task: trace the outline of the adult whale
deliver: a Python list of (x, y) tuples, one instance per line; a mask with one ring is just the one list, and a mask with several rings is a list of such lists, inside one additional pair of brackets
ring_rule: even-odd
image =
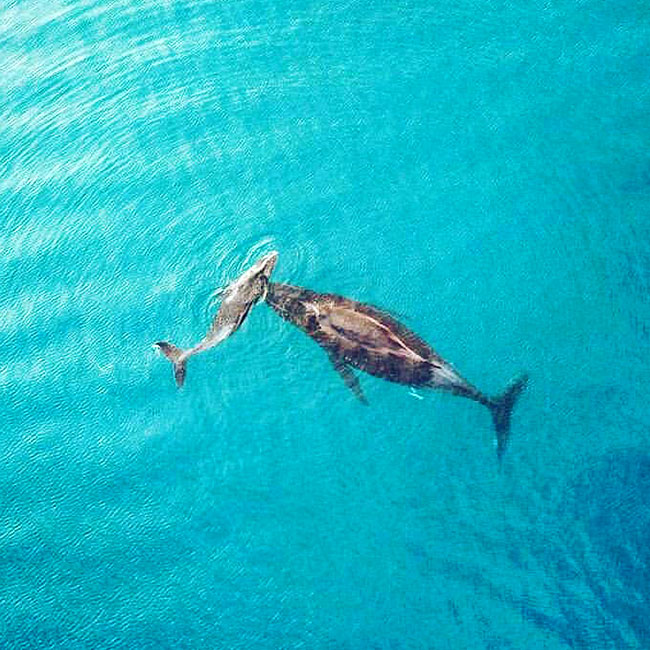
[(264, 296), (269, 283), (269, 279), (277, 261), (278, 254), (275, 250), (263, 257), (228, 286), (223, 293), (221, 305), (205, 337), (197, 344), (189, 349), (182, 349), (166, 341), (157, 341), (153, 346), (158, 349), (173, 363), (174, 377), (179, 388), (183, 385), (186, 374), (186, 363), (191, 356), (207, 350), (218, 345), (235, 332), (242, 324), (248, 315), (252, 307)]
[(502, 458), (509, 439), (511, 415), (515, 402), (525, 387), (528, 379), (526, 375), (521, 376), (502, 394), (491, 399), (462, 377), (451, 365), (434, 352), (432, 348), (413, 332), (390, 315), (372, 306), (333, 294), (320, 293), (304, 288), (285, 284), (269, 283), (265, 300), (283, 319), (298, 327), (320, 345), (345, 383), (362, 402), (368, 404), (352, 367), (387, 380), (416, 387), (429, 387), (444, 390), (479, 402), (490, 410), (496, 431), (498, 459)]

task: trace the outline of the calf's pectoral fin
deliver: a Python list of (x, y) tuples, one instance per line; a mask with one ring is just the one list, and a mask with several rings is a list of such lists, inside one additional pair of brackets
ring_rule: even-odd
[(329, 357), (334, 368), (341, 377), (346, 385), (364, 405), (368, 405), (368, 402), (363, 391), (358, 378), (351, 368), (345, 363), (345, 361), (335, 355), (330, 354)]

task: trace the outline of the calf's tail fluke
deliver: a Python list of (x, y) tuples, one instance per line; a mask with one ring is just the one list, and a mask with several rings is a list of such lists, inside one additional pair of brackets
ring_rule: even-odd
[(154, 342), (154, 346), (162, 352), (166, 358), (172, 362), (173, 366), (174, 376), (176, 383), (179, 388), (183, 385), (185, 379), (187, 358), (182, 357), (184, 351), (170, 343), (164, 341)]
[(517, 400), (526, 387), (528, 380), (528, 375), (523, 375), (509, 386), (503, 394), (490, 400), (488, 405), (491, 411), (494, 425), (496, 430), (497, 446), (497, 451), (498, 459), (501, 460), (506, 449), (510, 434), (510, 424), (512, 411)]

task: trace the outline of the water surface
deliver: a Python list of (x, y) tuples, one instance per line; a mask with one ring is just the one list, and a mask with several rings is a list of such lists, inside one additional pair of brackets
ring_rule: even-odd
[[(648, 556), (650, 288), (648, 10), (645, 2), (433, 2), (425, 3), (209, 1), (5, 1), (0, 7), (0, 435), (0, 640), (10, 648), (648, 648)], [(319, 348), (261, 304), (224, 347), (190, 361), (186, 389), (176, 391), (168, 364), (149, 347), (161, 337), (185, 346), (201, 338), (219, 302), (215, 292), (266, 251), (281, 251), (274, 279), (355, 297), (392, 310), (486, 392), (498, 392), (523, 369), (532, 381), (515, 414), (511, 446), (499, 470), (487, 411), (467, 401), (422, 391), (418, 400), (403, 387), (362, 376), (370, 408), (355, 402)]]

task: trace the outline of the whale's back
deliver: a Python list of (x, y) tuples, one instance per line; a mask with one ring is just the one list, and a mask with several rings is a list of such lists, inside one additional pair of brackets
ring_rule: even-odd
[(388, 314), (378, 308), (334, 294), (323, 294), (289, 285), (271, 284), (266, 301), (286, 320), (297, 326), (322, 346), (332, 356), (368, 373), (392, 381), (417, 386), (426, 385), (431, 379), (433, 370), (442, 361), (426, 342), (404, 325)]

